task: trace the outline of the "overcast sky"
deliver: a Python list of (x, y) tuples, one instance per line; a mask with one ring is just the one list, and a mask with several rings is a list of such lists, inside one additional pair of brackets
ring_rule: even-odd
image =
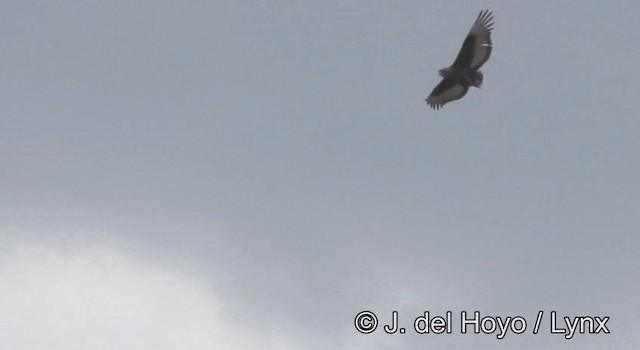
[[(640, 47), (638, 2), (388, 1), (76, 1), (3, 0), (0, 9), (0, 341), (14, 349), (400, 349), (639, 349), (640, 279), (640, 119), (637, 111)], [(489, 8), (495, 13), (494, 51), (483, 68), (485, 85), (439, 111), (430, 110), (423, 100), (439, 81), (437, 70), (451, 64), (480, 9)], [(461, 310), (489, 316), (521, 316), (529, 323), (524, 335), (460, 334)], [(609, 334), (576, 335), (570, 340), (550, 332), (550, 311), (566, 316), (608, 317)], [(453, 311), (453, 334), (417, 335), (412, 321), (427, 310), (436, 315)], [(354, 316), (362, 310), (377, 312), (381, 326), (371, 335), (357, 333)], [(385, 334), (381, 325), (389, 322), (395, 309), (407, 334)], [(545, 312), (539, 335), (531, 334), (538, 310)]]

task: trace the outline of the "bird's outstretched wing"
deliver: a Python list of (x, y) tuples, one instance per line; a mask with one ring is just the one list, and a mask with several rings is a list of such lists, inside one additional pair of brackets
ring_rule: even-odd
[(454, 68), (470, 68), (476, 70), (480, 68), (490, 57), (492, 49), (491, 33), (494, 24), (493, 19), (493, 14), (488, 10), (481, 11), (468, 34), (452, 66)]
[(456, 83), (454, 79), (448, 78), (444, 78), (433, 90), (426, 100), (427, 104), (432, 108), (437, 110), (443, 107), (447, 103), (451, 101), (457, 100), (461, 98), (467, 93), (469, 86)]

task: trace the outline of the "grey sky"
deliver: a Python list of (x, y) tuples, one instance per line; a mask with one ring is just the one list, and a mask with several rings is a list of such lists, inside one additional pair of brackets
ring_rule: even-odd
[[(211, 340), (185, 339), (188, 348), (335, 349), (445, 348), (450, 349), (638, 349), (640, 238), (640, 120), (637, 113), (640, 4), (630, 1), (603, 2), (411, 1), (402, 2), (313, 1), (4, 1), (0, 7), (0, 162), (0, 257), (17, 263), (0, 277), (11, 312), (0, 312), (0, 337), (22, 349), (33, 345), (15, 332), (15, 324), (48, 324), (33, 314), (53, 314), (80, 322), (103, 309), (50, 312), (61, 292), (36, 305), (20, 298), (21, 290), (46, 291), (52, 274), (73, 285), (103, 272), (122, 311), (138, 303), (116, 297), (164, 288), (153, 276), (166, 274), (195, 287), (157, 297), (157, 304), (179, 303), (181, 294), (191, 296), (188, 308), (216, 306), (216, 316), (202, 316), (203, 324), (212, 324)], [(355, 314), (371, 309), (387, 323), (391, 310), (399, 310), (402, 323), (425, 312), (475, 311), (497, 316), (523, 315), (532, 328), (538, 309), (573, 316), (611, 316), (609, 335), (578, 335), (570, 341), (549, 333), (547, 321), (539, 335), (509, 335), (499, 342), (494, 335), (414, 335), (358, 334), (352, 325)], [(495, 13), (494, 52), (483, 68), (485, 85), (436, 113), (423, 100), (439, 80), (437, 69), (450, 65), (479, 10), (489, 8)], [(161, 318), (188, 319), (178, 311), (155, 317), (162, 325), (148, 329), (150, 339), (182, 326), (176, 337), (204, 337), (187, 322), (162, 323)], [(62, 348), (100, 348), (87, 339), (76, 339), (73, 328), (49, 331)], [(116, 325), (96, 322), (91, 333), (114, 338), (110, 344), (128, 343), (121, 336), (133, 327), (125, 321)], [(133, 320), (143, 319), (149, 311), (144, 306), (131, 311)], [(263, 343), (249, 343), (250, 333), (266, 339)], [(113, 253), (125, 264), (110, 268)], [(96, 260), (82, 260), (98, 251)]]

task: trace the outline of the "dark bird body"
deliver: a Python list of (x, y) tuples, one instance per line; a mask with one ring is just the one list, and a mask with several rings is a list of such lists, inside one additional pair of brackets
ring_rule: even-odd
[(481, 11), (468, 34), (454, 62), (450, 67), (441, 69), (439, 73), (443, 78), (441, 82), (436, 86), (426, 100), (427, 104), (434, 109), (439, 109), (447, 103), (462, 98), (467, 92), (470, 86), (480, 88), (483, 81), (483, 75), (479, 68), (489, 59), (492, 49), (492, 44), (490, 35), (493, 28), (493, 15), (489, 10)]

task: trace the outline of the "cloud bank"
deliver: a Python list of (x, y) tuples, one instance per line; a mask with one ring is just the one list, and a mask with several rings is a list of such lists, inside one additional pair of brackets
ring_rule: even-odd
[(198, 349), (295, 349), (284, 337), (257, 330), (248, 330), (236, 325), (226, 325), (221, 322), (220, 312), (222, 303), (201, 277), (146, 264), (116, 249), (108, 248), (59, 249), (40, 245), (21, 245), (17, 246), (0, 256), (0, 342), (4, 347), (14, 349)]

